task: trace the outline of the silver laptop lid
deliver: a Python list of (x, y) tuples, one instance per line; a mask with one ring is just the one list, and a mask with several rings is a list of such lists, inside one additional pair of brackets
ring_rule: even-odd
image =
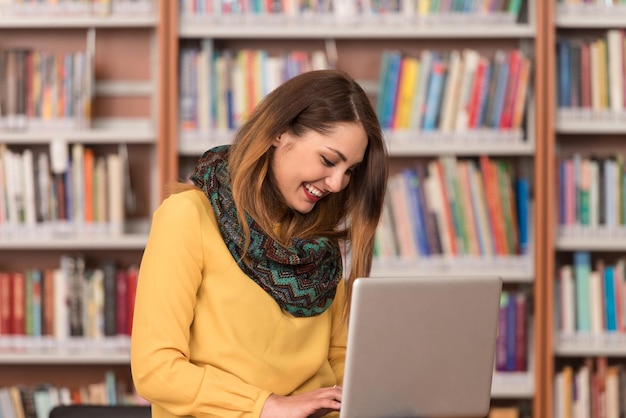
[(498, 277), (430, 277), (398, 278), (389, 277), (357, 279), (353, 289), (341, 414), (341, 418), (394, 417), (484, 417), (489, 411), (502, 280)]

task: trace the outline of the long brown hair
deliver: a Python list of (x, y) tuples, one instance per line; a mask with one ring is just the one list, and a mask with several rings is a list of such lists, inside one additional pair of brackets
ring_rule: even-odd
[[(272, 234), (280, 243), (288, 244), (292, 237), (308, 238), (315, 236), (325, 236), (344, 244), (350, 255), (351, 266), (346, 285), (346, 300), (344, 316), (349, 312), (352, 284), (356, 278), (368, 276), (371, 270), (375, 233), (382, 209), (388, 174), (387, 152), (379, 122), (369, 99), (361, 87), (347, 73), (337, 70), (318, 70), (304, 73), (289, 80), (267, 95), (237, 132), (228, 156), (232, 183), (232, 190), (238, 213), (248, 235), (244, 212), (248, 213), (268, 234)], [(328, 133), (337, 123), (356, 123), (363, 127), (368, 139), (368, 143), (363, 162), (357, 166), (347, 187), (339, 193), (334, 193), (319, 201), (310, 213), (304, 214), (297, 213), (286, 206), (273, 183), (270, 173), (270, 163), (273, 153), (272, 141), (286, 131), (295, 137), (300, 137), (311, 130), (323, 134)], [(281, 224), (278, 232), (273, 232), (273, 226), (277, 221)]]

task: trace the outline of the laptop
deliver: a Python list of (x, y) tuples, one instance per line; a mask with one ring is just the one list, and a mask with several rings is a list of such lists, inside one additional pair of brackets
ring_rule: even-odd
[(433, 418), (484, 417), (489, 413), (497, 334), (499, 305), (502, 288), (501, 277), (447, 277), (360, 278), (354, 282), (347, 343), (347, 350), (340, 418), (375, 418), (406, 417)]

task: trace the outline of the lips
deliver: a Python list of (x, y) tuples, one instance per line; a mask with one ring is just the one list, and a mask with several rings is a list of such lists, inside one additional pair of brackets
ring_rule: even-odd
[(311, 192), (306, 186), (307, 185), (303, 185), (303, 189), (305, 193), (306, 199), (313, 203), (314, 203), (320, 200), (322, 196), (318, 196), (312, 193)]

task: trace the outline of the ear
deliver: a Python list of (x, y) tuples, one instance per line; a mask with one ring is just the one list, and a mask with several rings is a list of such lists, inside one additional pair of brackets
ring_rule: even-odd
[(285, 134), (284, 132), (275, 137), (273, 141), (272, 140), (272, 145), (276, 147), (285, 142)]

